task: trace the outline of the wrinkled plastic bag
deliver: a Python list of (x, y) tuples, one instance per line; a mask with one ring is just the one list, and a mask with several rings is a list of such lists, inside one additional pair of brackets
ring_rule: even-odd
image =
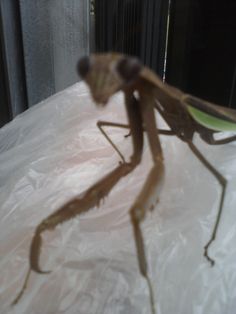
[[(67, 201), (83, 192), (94, 183), (118, 165), (119, 157), (97, 128), (96, 121), (101, 120), (127, 122), (121, 94), (113, 97), (106, 109), (98, 110), (91, 99), (84, 83), (79, 83), (53, 96), (22, 114), (0, 130), (0, 236), (1, 240), (0, 253), (0, 313), (17, 313), (37, 314), (58, 313), (81, 314), (151, 314), (147, 284), (139, 272), (129, 210), (145, 179), (152, 164), (148, 146), (146, 142), (142, 163), (137, 169), (119, 182), (101, 205), (43, 235), (43, 246), (40, 262), (42, 270), (54, 270), (48, 276), (32, 273), (25, 294), (15, 307), (9, 306), (22, 286), (28, 267), (29, 248), (35, 228), (41, 221)], [(203, 248), (209, 239), (214, 225), (221, 189), (218, 182), (190, 151), (186, 144), (171, 136), (161, 136), (166, 168), (165, 181), (158, 204), (142, 225), (151, 280), (154, 288), (155, 303), (159, 314), (232, 314), (236, 313), (236, 174), (236, 143), (219, 146), (208, 146), (196, 136), (194, 142), (207, 158), (228, 180), (223, 214), (216, 240), (210, 248), (209, 253), (217, 263), (212, 268), (203, 256)], [(128, 130), (107, 127), (107, 132), (128, 159), (132, 152), (131, 139), (124, 137)], [(163, 127), (163, 122), (158, 117), (158, 125)]]

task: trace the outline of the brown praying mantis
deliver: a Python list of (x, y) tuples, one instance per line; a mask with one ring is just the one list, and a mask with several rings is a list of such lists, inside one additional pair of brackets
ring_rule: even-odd
[[(120, 54), (113, 53), (95, 54), (81, 59), (78, 64), (78, 72), (90, 88), (91, 94), (97, 106), (103, 106), (107, 104), (110, 97), (118, 91), (123, 91), (128, 120), (128, 124), (103, 121), (98, 121), (97, 125), (103, 134), (116, 151), (122, 160), (115, 169), (92, 186), (82, 195), (71, 200), (45, 219), (37, 226), (31, 243), (29, 261), (29, 269), (23, 287), (12, 304), (16, 304), (22, 296), (27, 285), (31, 271), (42, 274), (49, 273), (49, 271), (42, 271), (39, 265), (40, 252), (42, 244), (42, 233), (53, 229), (58, 225), (75, 217), (100, 204), (101, 200), (105, 198), (119, 180), (133, 171), (141, 161), (143, 148), (143, 137), (146, 132), (152, 157), (153, 165), (138, 196), (129, 211), (134, 235), (140, 272), (146, 280), (149, 288), (150, 301), (152, 313), (156, 313), (154, 299), (151, 282), (148, 275), (148, 270), (141, 225), (148, 211), (152, 209), (156, 203), (164, 177), (164, 163), (160, 139), (160, 135), (174, 135), (186, 143), (193, 153), (212, 174), (221, 186), (221, 195), (215, 223), (211, 236), (204, 248), (204, 257), (214, 266), (214, 261), (207, 252), (211, 244), (215, 239), (222, 213), (227, 181), (209, 162), (193, 143), (193, 135), (197, 132), (205, 142), (211, 145), (225, 144), (236, 140), (236, 135), (222, 139), (216, 140), (214, 134), (220, 131), (236, 131), (236, 111), (218, 106), (185, 93), (165, 83), (152, 71), (142, 65), (138, 59)], [(103, 127), (116, 127), (129, 129), (132, 140), (133, 150), (130, 160), (126, 161), (123, 155), (105, 132)], [(171, 129), (158, 129), (155, 117), (156, 109)]]

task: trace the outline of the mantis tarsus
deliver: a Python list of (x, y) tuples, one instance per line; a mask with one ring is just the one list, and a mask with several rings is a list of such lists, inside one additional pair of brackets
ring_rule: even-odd
[[(88, 189), (81, 197), (74, 198), (41, 222), (37, 227), (31, 243), (29, 260), (30, 266), (23, 286), (13, 304), (18, 302), (26, 288), (31, 270), (40, 273), (50, 273), (46, 271), (42, 271), (39, 265), (40, 250), (42, 245), (41, 235), (44, 231), (53, 229), (58, 225), (78, 215), (87, 211), (95, 206), (99, 206), (100, 201), (106, 196), (120, 179), (130, 173), (141, 162), (143, 146), (143, 134), (146, 132), (152, 157), (153, 164), (142, 189), (129, 211), (134, 235), (140, 272), (146, 278), (149, 288), (152, 313), (155, 314), (154, 300), (151, 283), (148, 274), (144, 243), (140, 224), (144, 219), (148, 211), (152, 209), (157, 200), (160, 187), (164, 177), (164, 163), (159, 135), (174, 135), (186, 143), (192, 152), (220, 183), (222, 189), (217, 216), (211, 237), (204, 248), (204, 255), (211, 265), (214, 265), (214, 261), (208, 254), (209, 247), (215, 238), (222, 212), (227, 181), (206, 159), (193, 143), (194, 133), (198, 133), (203, 140), (211, 145), (224, 144), (236, 140), (236, 135), (219, 140), (214, 139), (214, 133), (227, 130), (236, 131), (236, 112), (210, 103), (182, 92), (175, 88), (163, 83), (161, 79), (149, 69), (145, 67), (135, 58), (113, 53), (95, 54), (81, 59), (78, 64), (78, 72), (88, 85), (94, 100), (97, 105), (103, 106), (107, 104), (110, 97), (118, 91), (123, 90), (128, 120), (128, 125), (113, 122), (99, 121), (98, 126), (106, 138), (120, 156), (121, 161), (115, 169)], [(133, 152), (129, 162), (127, 162), (122, 154), (104, 131), (103, 126), (118, 127), (129, 129), (133, 145)], [(170, 130), (161, 130), (157, 128), (155, 116), (156, 109), (169, 126)]]

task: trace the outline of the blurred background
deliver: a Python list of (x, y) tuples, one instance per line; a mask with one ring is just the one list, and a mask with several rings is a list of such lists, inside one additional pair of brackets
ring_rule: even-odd
[(78, 58), (91, 52), (116, 51), (138, 56), (142, 61), (156, 72), (167, 82), (197, 96), (228, 107), (236, 108), (236, 0), (230, 0), (220, 1), (214, 0), (33, 0), (0, 0), (0, 127), (20, 113), (51, 95), (75, 83), (78, 79), (75, 68)]

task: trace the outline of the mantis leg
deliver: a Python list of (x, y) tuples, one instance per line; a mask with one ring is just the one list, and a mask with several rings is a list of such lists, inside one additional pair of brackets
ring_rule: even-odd
[(158, 129), (157, 131), (158, 135), (163, 135), (172, 136), (176, 136), (176, 133), (173, 131), (172, 130)]
[(162, 152), (160, 143), (159, 138), (156, 131), (156, 126), (155, 117), (153, 109), (153, 98), (148, 95), (144, 95), (140, 94), (140, 101), (142, 105), (142, 113), (143, 121), (148, 138), (149, 144), (153, 159), (154, 164), (150, 171), (146, 180), (143, 187), (130, 211), (131, 220), (133, 228), (134, 235), (139, 266), (140, 272), (143, 275), (147, 282), (149, 290), (150, 302), (153, 314), (156, 314), (154, 303), (155, 305), (153, 291), (150, 279), (148, 275), (147, 258), (146, 260), (145, 247), (143, 237), (141, 229), (141, 223), (145, 218), (147, 211), (153, 209), (154, 205), (156, 204), (159, 190), (163, 179), (164, 173), (164, 168)]
[[(157, 129), (157, 134), (160, 135), (175, 136), (176, 136), (176, 133), (174, 131), (170, 130), (161, 129)], [(128, 137), (132, 134), (128, 133), (128, 134), (124, 136), (127, 137)]]
[(149, 290), (151, 309), (152, 307), (152, 313), (155, 314), (154, 297), (151, 281), (148, 275), (147, 258), (146, 259), (145, 247), (142, 233), (140, 225), (145, 218), (147, 210), (152, 210), (157, 201), (157, 195), (156, 191), (162, 180), (163, 174), (163, 165), (161, 160), (155, 164), (151, 170), (145, 183), (140, 193), (133, 206), (131, 207), (130, 212), (131, 220), (133, 228), (134, 235), (139, 266), (140, 272), (143, 275), (147, 282)]
[[(188, 142), (188, 144), (191, 150), (196, 156), (208, 169), (216, 178), (222, 187), (222, 191), (220, 201), (220, 203), (217, 215), (216, 220), (210, 240), (207, 243), (204, 248), (204, 255), (206, 258), (211, 264), (213, 266), (215, 262), (214, 261), (208, 254), (208, 250), (211, 244), (215, 239), (222, 213), (226, 187), (227, 183), (226, 179), (210, 164), (196, 147), (192, 142)], [(212, 134), (210, 134), (206, 137), (202, 137), (208, 144), (212, 145), (225, 144), (236, 140), (236, 136), (232, 136), (224, 139), (218, 140), (214, 139)], [(161, 135), (176, 135), (173, 131), (169, 130), (159, 130), (158, 128), (158, 134)]]
[(57, 210), (42, 221), (36, 228), (31, 244), (30, 248), (29, 261), (30, 265), (22, 288), (20, 292), (15, 299), (12, 304), (14, 305), (19, 301), (27, 287), (27, 285), (29, 278), (30, 272), (34, 271), (41, 274), (46, 274), (51, 272), (49, 271), (42, 271), (39, 265), (39, 261), (41, 248), (42, 244), (42, 234), (46, 231), (55, 229), (57, 225), (65, 222), (83, 213), (96, 206), (99, 207), (101, 200), (108, 195), (110, 191), (119, 180), (123, 177), (127, 175), (135, 168), (136, 164), (128, 163), (122, 163), (106, 176), (96, 183), (90, 188), (80, 197), (76, 197)]
[(236, 140), (236, 135), (231, 136), (223, 139), (219, 139), (219, 140), (214, 139), (212, 132), (211, 134), (202, 134), (201, 137), (205, 142), (211, 145), (220, 145), (229, 143)]
[(213, 174), (220, 184), (222, 188), (220, 202), (218, 211), (215, 224), (213, 230), (210, 240), (208, 241), (204, 248), (204, 255), (209, 262), (213, 266), (215, 262), (214, 261), (208, 254), (208, 250), (211, 244), (215, 239), (222, 213), (226, 187), (227, 185), (227, 180), (210, 164), (192, 142), (188, 142), (188, 146), (198, 159), (202, 162), (204, 166), (206, 166), (209, 171)]
[(29, 268), (22, 288), (12, 304), (15, 305), (21, 298), (27, 286), (31, 271), (34, 271), (41, 274), (49, 273), (51, 271), (42, 271), (39, 265), (39, 261), (42, 242), (42, 234), (46, 231), (53, 230), (60, 224), (72, 219), (77, 216), (88, 211), (95, 206), (99, 207), (101, 200), (105, 198), (119, 180), (129, 174), (137, 166), (140, 161), (143, 147), (143, 129), (142, 131), (140, 116), (136, 109), (137, 101), (131, 96), (127, 94), (126, 98), (128, 113), (132, 125), (130, 130), (133, 130), (132, 139), (133, 137), (133, 153), (131, 157), (131, 161), (122, 163), (112, 171), (92, 186), (80, 196), (74, 198), (43, 220), (36, 228), (33, 238), (31, 242), (29, 258)]
[(107, 140), (115, 150), (121, 158), (123, 163), (125, 163), (125, 159), (123, 155), (118, 148), (113, 142), (104, 130), (103, 127), (104, 126), (116, 127), (128, 129), (130, 128), (130, 126), (125, 124), (109, 122), (105, 121), (98, 121), (97, 124), (98, 127), (101, 132)]

